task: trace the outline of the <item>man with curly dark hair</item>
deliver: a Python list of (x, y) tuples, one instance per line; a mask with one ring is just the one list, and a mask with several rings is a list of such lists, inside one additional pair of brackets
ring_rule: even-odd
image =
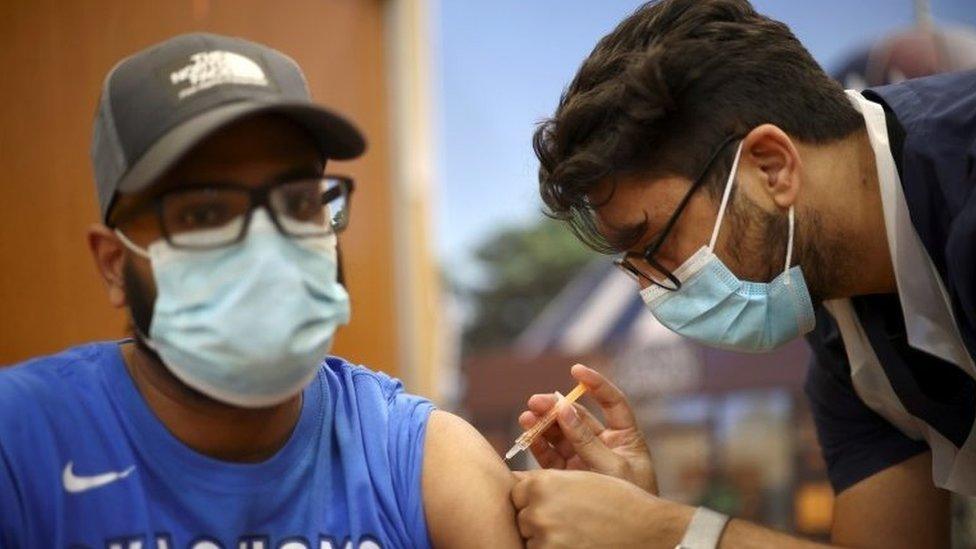
[[(584, 242), (603, 252), (622, 254), (615, 263), (638, 283), (647, 307), (664, 326), (701, 343), (731, 350), (765, 352), (805, 335), (814, 352), (806, 386), (836, 498), (832, 539), (843, 546), (947, 546), (949, 492), (976, 495), (976, 366), (976, 133), (976, 72), (946, 74), (858, 92), (845, 91), (827, 76), (786, 25), (758, 14), (746, 0), (664, 0), (645, 4), (598, 43), (560, 99), (556, 113), (535, 132), (541, 195), (551, 216), (564, 220)], [(532, 449), (543, 467), (591, 471), (545, 471), (523, 475), (512, 492), (523, 536), (546, 545), (572, 539), (600, 540), (613, 546), (800, 547), (807, 543), (704, 509), (695, 509), (657, 498), (650, 457), (624, 396), (594, 372), (576, 367), (574, 375), (605, 395), (607, 426), (571, 406), (561, 411), (559, 426)], [(554, 398), (536, 394), (520, 420), (529, 426), (555, 405)]]

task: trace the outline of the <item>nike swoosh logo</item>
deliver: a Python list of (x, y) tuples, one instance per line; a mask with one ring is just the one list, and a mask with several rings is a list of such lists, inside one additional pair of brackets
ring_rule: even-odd
[(122, 471), (113, 471), (91, 476), (79, 476), (74, 474), (73, 469), (73, 462), (69, 461), (63, 471), (62, 479), (64, 488), (68, 493), (78, 493), (104, 486), (111, 483), (126, 478), (134, 469), (134, 465)]

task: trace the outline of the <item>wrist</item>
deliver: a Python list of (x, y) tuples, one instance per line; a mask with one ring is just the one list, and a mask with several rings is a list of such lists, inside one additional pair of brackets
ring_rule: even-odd
[(728, 516), (704, 507), (697, 507), (683, 538), (675, 549), (718, 549), (726, 527), (730, 519)]
[(648, 533), (649, 540), (653, 540), (654, 544), (660, 544), (667, 547), (676, 547), (682, 540), (697, 508), (651, 496), (649, 499), (651, 504), (647, 515), (650, 519), (643, 522), (652, 530)]

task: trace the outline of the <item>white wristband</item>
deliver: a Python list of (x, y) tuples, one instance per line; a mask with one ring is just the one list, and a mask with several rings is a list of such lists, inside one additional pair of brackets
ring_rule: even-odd
[(700, 506), (694, 514), (682, 540), (674, 549), (716, 549), (729, 518), (728, 516), (722, 514)]

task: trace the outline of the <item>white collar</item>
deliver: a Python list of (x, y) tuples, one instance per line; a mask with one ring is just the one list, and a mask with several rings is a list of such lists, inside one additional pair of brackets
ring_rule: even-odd
[(865, 120), (869, 141), (874, 152), (888, 242), (909, 344), (913, 347), (955, 364), (976, 375), (973, 360), (963, 344), (953, 313), (950, 299), (941, 280), (912, 223), (897, 169), (890, 149), (884, 111), (881, 105), (868, 100), (856, 91), (848, 90), (847, 93), (855, 109), (862, 113)]

